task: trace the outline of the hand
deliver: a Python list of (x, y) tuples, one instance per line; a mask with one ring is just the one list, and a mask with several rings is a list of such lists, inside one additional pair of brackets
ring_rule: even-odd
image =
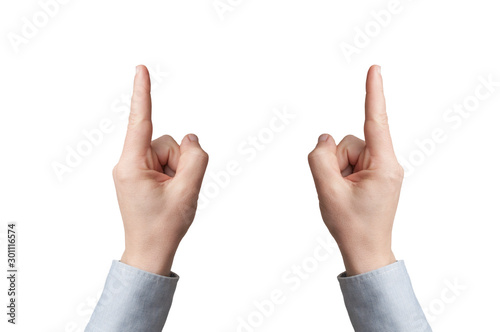
[(184, 138), (179, 146), (171, 136), (164, 136), (152, 141), (151, 100), (151, 87), (148, 69), (143, 66), (138, 66), (135, 81), (128, 126), (123, 151), (119, 161), (112, 171), (125, 231), (125, 250), (121, 262), (152, 273), (168, 276), (171, 272), (172, 263), (178, 245), (192, 223), (195, 215), (199, 192), (208, 161), (208, 155), (201, 148), (195, 135), (191, 134)]
[(318, 194), (321, 213), (325, 224), (336, 241), (343, 257), (347, 275), (351, 276), (371, 271), (395, 262), (396, 260), (391, 248), (392, 229), (401, 189), (404, 173), (395, 156), (389, 130), (382, 79), (379, 66), (372, 66), (368, 73), (366, 85), (365, 119), (364, 130), (366, 142), (353, 136), (346, 136), (337, 146), (333, 138), (326, 134), (320, 136), (317, 146), (309, 155), (309, 162)]

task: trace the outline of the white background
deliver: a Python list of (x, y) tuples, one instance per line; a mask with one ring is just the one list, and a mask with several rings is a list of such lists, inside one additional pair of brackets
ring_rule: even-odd
[[(8, 326), (3, 304), (0, 326), (1, 331), (82, 331), (102, 288), (112, 259), (119, 259), (123, 249), (123, 232), (110, 171), (120, 155), (127, 121), (116, 112), (126, 110), (137, 63), (161, 72), (153, 94), (154, 137), (169, 134), (180, 141), (185, 134), (195, 132), (211, 157), (204, 186), (214, 182), (210, 175), (225, 169), (230, 160), (238, 161), (241, 171), (198, 212), (195, 222), (180, 246), (173, 269), (182, 276), (166, 326), (166, 331), (237, 331), (239, 318), (246, 320), (257, 310), (253, 302), (268, 299), (275, 288), (284, 291), (286, 298), (254, 331), (352, 331), (336, 277), (344, 268), (337, 250), (316, 266), (293, 292), (283, 276), (295, 265), (312, 264), (319, 239), (326, 242), (330, 237), (320, 218), (314, 186), (306, 158), (322, 132), (331, 133), (337, 141), (349, 133), (362, 137), (365, 75), (371, 63), (382, 65), (391, 129), (398, 158), (419, 164), (406, 177), (394, 230), (394, 251), (398, 259), (405, 259), (416, 293), (435, 331), (499, 331), (498, 281), (499, 179), (498, 133), (500, 96), (499, 86), (463, 119), (447, 110), (468, 100), (472, 104), (481, 76), (500, 83), (498, 32), (500, 28), (497, 3), (490, 0), (460, 1), (400, 0), (397, 14), (348, 60), (341, 50), (342, 43), (354, 44), (357, 29), (376, 28), (371, 11), (387, 10), (391, 1), (346, 1), (228, 0), (232, 9), (221, 16), (210, 1), (70, 1), (61, 5), (40, 30), (15, 48), (9, 39), (22, 35), (23, 26), (43, 9), (37, 0), (1, 2), (0, 129), (2, 152), (1, 173), (1, 266), (5, 271), (6, 249), (5, 233), (7, 221), (18, 221), (19, 238), (18, 326)], [(110, 119), (113, 127), (81, 162), (59, 180), (52, 165), (65, 162), (68, 147), (74, 149), (86, 139), (83, 132), (98, 129), (101, 119)], [(237, 149), (251, 137), (260, 135), (274, 116), (273, 110), (285, 107), (296, 117), (252, 158)], [(427, 155), (415, 142), (427, 141), (438, 127), (446, 136), (445, 142), (427, 144)], [(0, 303), (6, 303), (6, 279), (2, 278)]]

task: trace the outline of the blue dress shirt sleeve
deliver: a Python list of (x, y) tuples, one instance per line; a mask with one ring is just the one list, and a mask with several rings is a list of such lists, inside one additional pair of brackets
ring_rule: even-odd
[(161, 332), (171, 306), (175, 290), (179, 277), (174, 273), (167, 277), (147, 272), (117, 261), (113, 261), (103, 292), (87, 326), (84, 332), (126, 332), (130, 331), (139, 332), (143, 331), (154, 332)]
[[(338, 277), (347, 310), (353, 326), (356, 332), (389, 332), (393, 331), (402, 332), (432, 332), (413, 291), (411, 283), (403, 261), (399, 261), (390, 265), (364, 274), (348, 277), (343, 273)], [(179, 278), (174, 272), (168, 277), (153, 274), (127, 265), (117, 261), (113, 261), (102, 295), (86, 328), (85, 332), (114, 332), (143, 331), (160, 332), (164, 325), (171, 305), (177, 282)]]
[(354, 276), (347, 277), (345, 272), (337, 276), (344, 297), (344, 301), (352, 324), (356, 332), (418, 332), (428, 332), (432, 331), (414, 293), (410, 279), (403, 261), (397, 262), (370, 272)]

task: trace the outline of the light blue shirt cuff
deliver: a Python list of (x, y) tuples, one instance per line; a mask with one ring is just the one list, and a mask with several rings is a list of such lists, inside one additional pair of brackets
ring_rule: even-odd
[(179, 276), (172, 272), (169, 277), (158, 275), (141, 270), (117, 261), (113, 261), (103, 292), (90, 320), (84, 332), (125, 332), (132, 331), (137, 332), (144, 331), (153, 332), (162, 331), (172, 303), (173, 297)]
[(354, 276), (347, 277), (345, 272), (337, 276), (344, 297), (344, 301), (352, 324), (356, 332), (425, 332), (432, 331), (414, 293), (410, 279), (403, 260), (370, 272)]

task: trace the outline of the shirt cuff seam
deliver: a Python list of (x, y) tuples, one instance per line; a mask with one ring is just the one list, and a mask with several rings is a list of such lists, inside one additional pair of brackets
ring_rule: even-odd
[(338, 276), (339, 283), (346, 284), (355, 283), (359, 283), (367, 281), (376, 277), (382, 276), (390, 272), (397, 270), (404, 269), (404, 261), (401, 260), (384, 267), (358, 275), (346, 277), (344, 272)]
[(124, 263), (120, 261), (115, 260), (113, 263), (115, 269), (116, 269), (120, 272), (129, 273), (139, 275), (143, 278), (150, 280), (156, 280), (175, 281), (179, 280), (179, 276), (175, 273), (171, 272), (170, 276), (166, 276), (160, 275), (143, 270)]

